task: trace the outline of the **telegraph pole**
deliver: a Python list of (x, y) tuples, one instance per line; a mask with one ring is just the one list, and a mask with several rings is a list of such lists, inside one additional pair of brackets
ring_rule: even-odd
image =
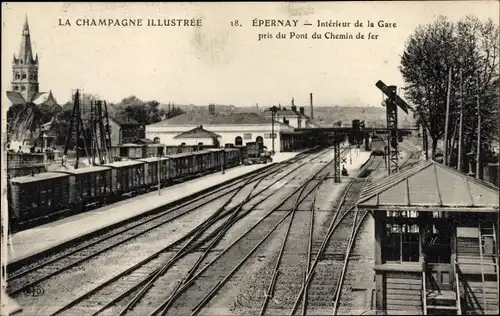
[(95, 106), (94, 101), (91, 100), (90, 105), (90, 119), (91, 139), (91, 166), (95, 165), (95, 158), (96, 154), (95, 151), (95, 147), (96, 143), (95, 140), (97, 136), (96, 135), (95, 123), (97, 119), (95, 116), (96, 112), (95, 111)]
[(80, 115), (79, 96), (79, 92), (77, 89), (75, 96), (74, 107), (75, 107), (74, 111), (75, 115), (76, 131), (75, 144), (76, 154), (76, 158), (75, 162), (74, 169), (78, 169), (79, 160), (79, 156), (78, 143), (80, 136)]
[(478, 75), (476, 100), (477, 104), (477, 118), (478, 122), (477, 133), (477, 143), (476, 164), (476, 179), (479, 179), (480, 163), (480, 149), (481, 125), (480, 103), (479, 96), (479, 75)]
[(448, 82), (447, 97), (446, 102), (446, 106), (445, 127), (444, 148), (444, 156), (443, 163), (448, 166), (448, 139), (449, 119), (450, 98), (451, 88), (451, 77), (452, 71), (451, 66), (449, 70)]
[(272, 155), (276, 154), (275, 153), (275, 137), (274, 128), (275, 114), (277, 110), (276, 106), (274, 106), (270, 108), (271, 112), (272, 122), (272, 131), (271, 135), (272, 139)]
[(462, 170), (462, 140), (463, 120), (463, 90), (462, 73), (462, 69), (460, 69), (460, 107), (459, 128), (459, 134), (458, 149), (458, 153), (457, 170), (460, 171)]

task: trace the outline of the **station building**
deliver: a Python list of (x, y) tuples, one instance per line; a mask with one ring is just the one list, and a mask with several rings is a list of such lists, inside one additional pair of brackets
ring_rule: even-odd
[(220, 146), (227, 144), (244, 145), (249, 142), (262, 142), (271, 151), (273, 147), (273, 130), (274, 132), (274, 144), (276, 153), (281, 151), (281, 134), (285, 132), (293, 132), (294, 128), (284, 123), (275, 121), (255, 113), (212, 113), (206, 114), (190, 114), (186, 113), (157, 123), (146, 126), (146, 138), (154, 140), (168, 146), (177, 146), (186, 143), (186, 139), (179, 135), (195, 134), (196, 128), (201, 129), (206, 133), (215, 134)]
[(499, 188), (469, 176), (434, 161), (424, 161), (414, 166), (391, 175), (366, 187), (358, 200), (358, 208), (368, 209), (372, 214), (375, 221), (375, 257), (376, 305), (377, 311), (388, 315), (414, 314), (433, 315), (457, 315), (498, 314), (499, 302), (498, 227), (499, 213)]

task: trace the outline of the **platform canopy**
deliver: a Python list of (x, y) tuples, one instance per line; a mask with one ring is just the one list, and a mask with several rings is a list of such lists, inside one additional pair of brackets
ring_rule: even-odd
[(424, 161), (408, 169), (393, 174), (381, 180), (375, 182), (365, 187), (358, 201), (358, 207), (384, 211), (444, 211), (467, 212), (498, 212), (499, 204), (499, 195), (498, 188), (483, 181), (478, 180), (434, 161)]

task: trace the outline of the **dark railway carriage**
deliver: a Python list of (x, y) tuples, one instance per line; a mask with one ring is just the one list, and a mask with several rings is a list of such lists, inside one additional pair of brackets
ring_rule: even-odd
[[(158, 172), (160, 176), (160, 182), (165, 183), (169, 178), (169, 159), (165, 157), (151, 157), (138, 160), (145, 163), (144, 169), (145, 181), (145, 185), (148, 187), (153, 187), (158, 185)], [(160, 165), (160, 170), (158, 170), (158, 165)]]
[(58, 173), (68, 174), (69, 178), (69, 195), (70, 205), (83, 208), (83, 205), (98, 202), (105, 202), (106, 197), (112, 193), (112, 184), (111, 177), (112, 171), (110, 167), (96, 166), (71, 170), (58, 171)]
[(192, 172), (193, 166), (193, 160), (194, 156), (190, 153), (178, 153), (180, 154), (175, 154), (167, 156), (170, 160), (169, 172), (170, 178), (169, 180), (175, 180), (186, 177), (193, 174)]
[(226, 168), (230, 168), (236, 166), (240, 164), (240, 150), (237, 148), (226, 148), (224, 149), (225, 153), (225, 163), (224, 167)]
[(209, 170), (209, 167), (213, 159), (213, 155), (211, 151), (206, 150), (202, 150), (202, 151), (193, 152), (194, 159), (194, 163), (193, 172), (195, 174), (199, 173), (203, 173)]
[(225, 150), (221, 148), (219, 149), (220, 148), (214, 149), (216, 148), (208, 150), (212, 152), (212, 157), (213, 157), (210, 168), (211, 170), (216, 171), (220, 170), (224, 161)]
[(112, 168), (111, 175), (112, 190), (115, 195), (120, 195), (133, 192), (141, 189), (145, 187), (145, 181), (144, 177), (145, 163), (141, 161), (120, 161), (104, 165)]
[(11, 188), (10, 190), (11, 200), (9, 214), (9, 222), (14, 225), (21, 224), (52, 215), (69, 207), (69, 196), (68, 192), (69, 182), (69, 176), (65, 174), (52, 172), (46, 172), (30, 176), (23, 176), (10, 179)]
[(233, 147), (239, 149), (240, 158), (240, 162), (243, 163), (243, 162), (247, 157), (247, 147), (244, 145), (236, 145)]

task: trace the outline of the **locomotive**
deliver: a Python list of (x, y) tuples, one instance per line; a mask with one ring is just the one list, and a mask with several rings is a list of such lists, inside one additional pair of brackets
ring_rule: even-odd
[(134, 160), (118, 161), (103, 165), (78, 169), (39, 173), (10, 179), (8, 186), (8, 192), (10, 209), (9, 214), (9, 222), (14, 228), (29, 226), (43, 219), (63, 217), (70, 213), (78, 213), (93, 205), (100, 205), (114, 202), (128, 195), (143, 193), (158, 187), (159, 183), (165, 186), (184, 181), (191, 178), (237, 166), (243, 161), (242, 150), (238, 148), (214, 148), (188, 153), (181, 153), (164, 156), (144, 158)]

